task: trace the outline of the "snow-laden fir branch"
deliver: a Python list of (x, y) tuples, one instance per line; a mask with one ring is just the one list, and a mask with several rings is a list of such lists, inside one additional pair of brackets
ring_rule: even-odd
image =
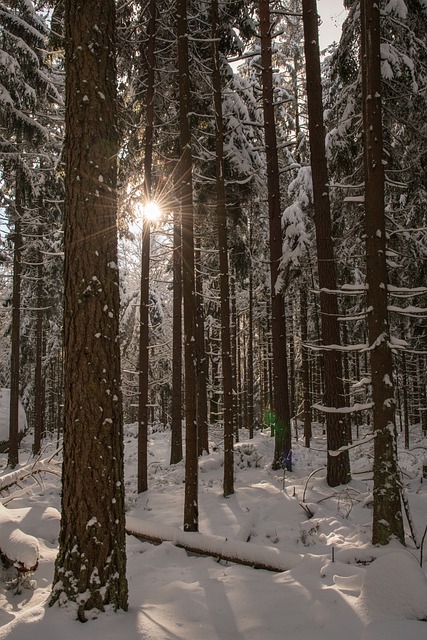
[(353, 443), (352, 444), (341, 447), (337, 450), (328, 450), (329, 455), (333, 456), (337, 456), (341, 454), (343, 452), (368, 443), (373, 441), (377, 435), (373, 434), (369, 436), (368, 436), (361, 440)]
[[(357, 403), (349, 407), (328, 407), (324, 405), (315, 403), (317, 404), (312, 405), (312, 408), (319, 411), (323, 413), (329, 413), (350, 414), (366, 410), (369, 410), (373, 408), (374, 404), (373, 401), (369, 403), (361, 404)], [(338, 452), (344, 451), (346, 448), (341, 448)]]

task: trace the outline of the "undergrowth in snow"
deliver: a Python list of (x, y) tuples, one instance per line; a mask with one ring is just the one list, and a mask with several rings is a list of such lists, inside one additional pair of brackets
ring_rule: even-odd
[[(169, 466), (170, 432), (156, 425), (149, 435), (149, 491), (136, 495), (137, 425), (125, 428), (125, 473), (128, 529), (159, 534), (168, 540), (157, 546), (129, 535), (127, 541), (130, 606), (128, 613), (105, 613), (83, 626), (58, 607), (48, 607), (60, 519), (60, 479), (52, 473), (40, 473), (36, 482), (26, 481), (3, 490), (0, 508), (0, 548), (16, 561), (38, 562), (36, 569), (17, 588), (9, 567), (0, 574), (0, 639), (17, 640), (58, 640), (80, 640), (90, 634), (91, 640), (109, 640), (123, 637), (132, 640), (270, 640), (285, 637), (289, 640), (379, 640), (423, 640), (427, 634), (427, 541), (423, 561), (407, 530), (406, 548), (395, 542), (383, 549), (370, 544), (372, 511), (372, 441), (350, 450), (353, 478), (349, 485), (331, 488), (325, 483), (325, 436), (317, 426), (310, 451), (300, 442), (294, 446), (294, 471), (272, 471), (271, 466), (274, 444), (269, 432), (258, 430), (250, 442), (244, 429), (235, 448), (235, 494), (225, 500), (222, 495), (223, 455), (220, 430), (211, 432), (210, 453), (200, 458), (200, 534), (191, 534), (195, 543), (212, 553), (212, 557), (189, 553), (177, 546), (183, 535), (184, 464)], [(427, 524), (427, 481), (422, 482), (422, 467), (426, 454), (427, 442), (417, 427), (412, 430), (410, 451), (399, 451), (400, 469), (419, 541)], [(258, 559), (276, 558), (280, 571), (269, 571), (216, 559), (224, 550), (232, 550), (236, 558), (245, 558), (255, 565)], [(31, 438), (25, 437), (20, 455), (23, 468), (31, 462)], [(0, 459), (1, 479), (7, 472), (5, 455)], [(44, 454), (47, 458), (54, 449), (54, 442)], [(10, 532), (20, 532), (11, 538)]]

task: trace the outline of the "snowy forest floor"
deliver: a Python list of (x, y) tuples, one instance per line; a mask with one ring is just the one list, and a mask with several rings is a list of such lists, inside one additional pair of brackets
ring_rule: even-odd
[[(34, 485), (7, 502), (7, 511), (23, 532), (39, 539), (40, 561), (30, 583), (18, 594), (7, 588), (8, 572), (0, 571), (0, 640), (78, 640), (89, 637), (93, 640), (275, 640), (282, 638), (293, 640), (424, 640), (427, 633), (427, 589), (427, 540), (424, 546), (424, 564), (420, 568), (420, 553), (408, 533), (406, 549), (395, 542), (383, 549), (371, 545), (372, 442), (351, 450), (353, 480), (348, 485), (331, 489), (325, 482), (325, 438), (317, 427), (310, 451), (297, 443), (294, 448), (294, 471), (285, 473), (271, 471), (274, 442), (267, 431), (257, 431), (253, 441), (245, 440), (247, 433), (241, 432), (241, 442), (235, 446), (236, 494), (225, 500), (222, 495), (222, 455), (220, 434), (212, 434), (211, 453), (200, 460), (200, 533), (232, 539), (237, 547), (246, 542), (276, 548), (289, 562), (289, 570), (276, 573), (191, 554), (167, 541), (158, 546), (127, 536), (129, 596), (129, 612), (105, 613), (84, 625), (73, 620), (70, 612), (48, 607), (59, 526), (60, 478), (44, 473), (42, 486)], [(125, 427), (125, 466), (128, 523), (148, 522), (151, 528), (182, 527), (184, 492), (184, 464), (169, 466), (170, 432), (159, 429), (149, 435), (149, 490), (144, 495), (136, 495), (137, 438), (135, 424)], [(427, 455), (427, 442), (417, 427), (412, 428), (410, 451), (400, 450), (399, 461), (413, 519), (420, 541), (427, 523), (427, 479), (422, 483), (422, 464)], [(21, 464), (27, 464), (31, 456), (31, 434), (22, 443)], [(6, 455), (0, 458), (1, 476), (6, 473)], [(302, 504), (313, 513), (311, 519)], [(0, 549), (3, 530), (0, 524)]]

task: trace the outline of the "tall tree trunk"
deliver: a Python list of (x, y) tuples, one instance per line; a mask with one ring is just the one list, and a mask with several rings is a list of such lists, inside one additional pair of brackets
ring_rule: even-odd
[[(409, 449), (409, 416), (408, 393), (409, 381), (408, 383), (407, 367), (406, 354), (404, 350), (401, 354), (402, 384), (402, 409), (400, 414), (401, 428), (403, 425), (405, 449)], [(400, 327), (401, 338), (404, 342), (405, 338), (404, 324), (402, 323)]]
[[(34, 385), (35, 395), (35, 410), (34, 431), (33, 454), (38, 455), (41, 450), (41, 446), (44, 423), (44, 399), (45, 391), (43, 375), (43, 363), (44, 341), (43, 328), (44, 308), (44, 274), (43, 255), (40, 249), (38, 252), (38, 263), (37, 270), (38, 274), (37, 281), (37, 300), (36, 323), (36, 346), (35, 379)], [(40, 239), (42, 236), (42, 230), (40, 227), (39, 231)]]
[[(254, 435), (254, 347), (254, 329), (253, 327), (254, 313), (253, 307), (254, 303), (253, 280), (253, 267), (251, 262), (249, 274), (248, 291), (248, 336), (247, 359), (247, 405), (248, 409), (247, 416), (247, 426), (249, 430), (249, 438), (252, 439)], [(249, 232), (249, 242), (251, 255), (252, 257), (253, 245), (253, 227), (251, 222)]]
[(378, 3), (373, 0), (361, 0), (362, 88), (364, 139), (365, 207), (366, 254), (368, 326), (368, 333), (372, 388), (374, 443), (374, 497), (372, 544), (387, 544), (394, 535), (404, 544), (404, 534), (401, 507), (401, 497), (398, 474), (397, 459), (394, 387), (392, 373), (392, 358), (387, 307), (387, 279), (384, 186), (385, 181), (382, 130), (381, 80), (380, 57), (380, 11)]
[(336, 273), (332, 237), (332, 229), (329, 194), (327, 161), (326, 160), (319, 45), (318, 34), (318, 17), (316, 0), (302, 0), (305, 44), (309, 132), (313, 188), (314, 216), (316, 236), (318, 272), (320, 295), (321, 330), (322, 344), (326, 347), (323, 354), (324, 372), (324, 396), (326, 415), (327, 449), (327, 481), (330, 487), (345, 483), (350, 480), (350, 466), (348, 449), (338, 455), (336, 451), (347, 443), (344, 415), (337, 410), (345, 404), (342, 374), (341, 352), (329, 347), (340, 344), (340, 333), (338, 321), (338, 303), (336, 293)]
[(175, 464), (183, 460), (182, 434), (182, 402), (183, 398), (182, 389), (182, 257), (181, 218), (179, 212), (175, 210), (174, 214), (173, 231), (173, 316), (172, 361), (172, 392), (171, 425), (171, 448), (170, 463)]
[(149, 381), (149, 274), (150, 252), (150, 221), (146, 217), (143, 221), (141, 259), (140, 302), (139, 310), (140, 314), (139, 350), (138, 371), (138, 459), (137, 484), (138, 493), (146, 491), (148, 487), (148, 472), (147, 468), (148, 446), (148, 407)]
[(282, 255), (282, 237), (280, 191), (274, 107), (274, 98), (272, 72), (272, 43), (269, 0), (260, 0), (259, 5), (261, 42), (263, 108), (266, 151), (269, 223), (270, 255), (270, 286), (271, 290), (273, 377), (275, 426), (275, 449), (273, 461), (273, 468), (279, 468), (283, 463), (288, 470), (292, 470), (291, 447), (291, 430), (289, 408), (285, 308), (283, 292), (277, 289), (279, 278), (279, 266)]
[(221, 415), (221, 399), (219, 385), (220, 385), (219, 366), (220, 356), (218, 351), (219, 347), (219, 341), (216, 335), (216, 329), (215, 333), (211, 330), (208, 336), (208, 343), (210, 346), (210, 382), (211, 386), (210, 399), (210, 421), (212, 424), (216, 424), (220, 421)]
[[(140, 326), (139, 349), (138, 384), (138, 462), (137, 483), (138, 493), (146, 491), (148, 487), (148, 472), (147, 467), (148, 445), (148, 410), (149, 378), (149, 281), (150, 259), (150, 219), (145, 215), (143, 222), (141, 264), (140, 303)], [(146, 120), (144, 150), (144, 206), (151, 202), (152, 183), (153, 139), (154, 130), (155, 52), (156, 0), (150, 0), (149, 5), (148, 40), (148, 47), (143, 52), (146, 56), (145, 62), (147, 87), (146, 94)]]
[(291, 428), (293, 423), (295, 428), (295, 438), (298, 439), (297, 413), (295, 371), (295, 354), (294, 331), (294, 325), (293, 310), (291, 305), (291, 312), (288, 324), (289, 334), (290, 337), (288, 345), (289, 353), (289, 400), (290, 420)]
[(197, 369), (197, 412), (198, 434), (198, 452), (200, 456), (209, 451), (208, 432), (207, 366), (207, 357), (205, 345), (205, 329), (203, 301), (203, 286), (201, 270), (200, 239), (196, 235), (195, 242), (195, 274), (196, 296), (196, 347)]
[[(425, 375), (424, 376), (427, 366), (427, 356), (419, 354), (417, 358), (417, 368), (419, 384), (419, 412), (423, 434), (425, 437), (427, 434), (427, 383)], [(427, 330), (426, 332), (426, 339), (427, 337)]]
[(235, 436), (235, 441), (239, 442), (239, 429), (241, 426), (241, 410), (240, 412), (241, 385), (238, 336), (238, 318), (236, 292), (236, 275), (234, 270), (231, 270), (229, 281), (230, 289), (230, 339), (232, 371), (232, 387), (234, 392), (232, 400), (233, 408), (233, 429)]
[(229, 301), (230, 297), (229, 276), (228, 245), (227, 217), (224, 172), (224, 137), (222, 107), (222, 96), (219, 45), (218, 22), (218, 0), (212, 0), (211, 5), (212, 37), (212, 54), (213, 68), (212, 79), (214, 99), (216, 170), (216, 204), (220, 274), (220, 304), (223, 393), (224, 452), (224, 461), (223, 492), (225, 497), (234, 493), (234, 454), (233, 447), (234, 443), (233, 424), (233, 381), (231, 351), (230, 320), (230, 310)]
[[(347, 351), (342, 354), (343, 378), (343, 387), (345, 402), (344, 401), (345, 406), (350, 406), (350, 365), (349, 363), (350, 357)], [(346, 421), (346, 439), (349, 444), (353, 443), (352, 432), (352, 414), (349, 415)], [(344, 321), (342, 329), (343, 340), (344, 344), (348, 344), (348, 334), (347, 325)]]
[(21, 170), (17, 165), (16, 172), (15, 213), (15, 221), (13, 238), (14, 242), (13, 273), (12, 309), (11, 349), (10, 372), (10, 397), (8, 465), (13, 468), (19, 463), (19, 407), (20, 385), (20, 329), (21, 315), (20, 311), (21, 303), (21, 284), (22, 266), (21, 262), (22, 238), (23, 190), (23, 178)]
[[(354, 380), (359, 381), (361, 376), (360, 369), (360, 355), (357, 351), (354, 355), (354, 363), (355, 371)], [(362, 416), (361, 412), (356, 412), (355, 416), (356, 432), (356, 439), (360, 438), (359, 437), (359, 427), (361, 426), (362, 422)]]
[(248, 399), (247, 395), (248, 385), (247, 356), (247, 313), (240, 315), (239, 330), (240, 358), (242, 374), (241, 403), (241, 411), (242, 417), (241, 428), (247, 428), (248, 424)]
[(306, 447), (309, 448), (312, 435), (312, 411), (310, 397), (310, 365), (307, 344), (308, 340), (307, 303), (307, 289), (303, 286), (300, 291), (300, 316), (301, 338), (302, 379), (303, 410), (304, 438)]
[(187, 0), (177, 0), (178, 71), (180, 80), (179, 87), (179, 103), (180, 141), (181, 151), (179, 177), (181, 182), (181, 191), (180, 198), (182, 221), (183, 296), (184, 306), (184, 345), (185, 367), (185, 412), (186, 434), (186, 465), (184, 515), (184, 531), (198, 531), (198, 441), (196, 411), (195, 333), (195, 310), (194, 235), (194, 217), (192, 167), (190, 118), (191, 106), (189, 67), (187, 4)]
[(66, 106), (65, 283), (64, 334), (65, 352), (64, 375), (65, 411), (61, 524), (51, 603), (72, 604), (79, 620), (84, 621), (96, 611), (127, 608), (123, 449), (123, 429), (119, 337), (119, 296), (117, 240), (117, 167), (118, 145), (116, 99), (115, 38), (115, 4), (113, 0), (95, 0), (88, 2), (69, 0), (65, 6), (66, 41)]

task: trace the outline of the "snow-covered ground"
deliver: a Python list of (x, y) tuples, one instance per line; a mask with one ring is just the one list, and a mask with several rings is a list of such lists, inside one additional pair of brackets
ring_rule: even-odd
[[(206, 536), (207, 543), (226, 548), (225, 537), (237, 554), (253, 554), (254, 558), (275, 554), (287, 571), (273, 572), (190, 554), (170, 542), (155, 546), (128, 535), (129, 612), (103, 614), (83, 626), (62, 609), (48, 606), (59, 525), (60, 486), (58, 476), (42, 472), (43, 486), (35, 485), (0, 508), (0, 549), (12, 530), (28, 536), (28, 563), (39, 552), (40, 561), (28, 584), (18, 595), (6, 586), (12, 572), (4, 570), (0, 578), (0, 640), (78, 640), (89, 637), (93, 640), (274, 640), (285, 638), (289, 640), (425, 640), (427, 633), (427, 585), (427, 539), (424, 552), (424, 567), (420, 568), (420, 552), (408, 535), (406, 549), (395, 542), (386, 548), (371, 547), (371, 490), (372, 442), (351, 450), (353, 479), (349, 485), (331, 489), (325, 484), (324, 438), (319, 430), (309, 451), (300, 444), (295, 445), (293, 473), (271, 471), (273, 441), (266, 432), (258, 431), (252, 443), (243, 438), (236, 448), (236, 493), (228, 499), (222, 498), (222, 458), (220, 434), (213, 434), (211, 453), (200, 460), (200, 532)], [(149, 435), (150, 489), (146, 494), (136, 496), (136, 426), (126, 427), (126, 472), (128, 523), (135, 530), (143, 520), (155, 531), (173, 532), (182, 525), (184, 465), (169, 466), (169, 432), (159, 431)], [(415, 427), (411, 435), (411, 450), (400, 452), (400, 463), (414, 522), (420, 540), (427, 524), (427, 480), (421, 481), (423, 460), (426, 456), (427, 443)], [(21, 452), (22, 465), (30, 462), (30, 453)], [(2, 476), (5, 472), (6, 458), (2, 457)], [(22, 443), (30, 451), (29, 437)], [(266, 546), (273, 550), (263, 555)], [(310, 519), (305, 508), (314, 514)]]

